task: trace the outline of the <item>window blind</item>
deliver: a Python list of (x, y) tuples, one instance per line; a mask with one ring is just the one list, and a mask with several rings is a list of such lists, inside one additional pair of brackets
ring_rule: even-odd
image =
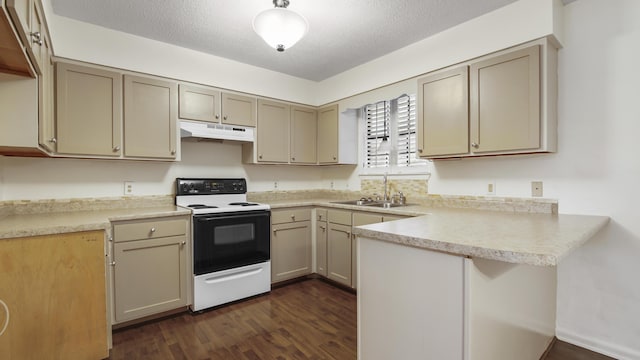
[(390, 147), (381, 147), (382, 141), (390, 141), (389, 134), (390, 101), (381, 101), (377, 103), (366, 105), (364, 109), (364, 115), (366, 123), (366, 152), (365, 167), (370, 168), (386, 167), (389, 166), (390, 154)]
[(400, 167), (405, 167), (419, 165), (425, 165), (428, 161), (417, 156), (416, 119), (416, 100), (415, 95), (403, 95), (397, 99), (397, 131), (398, 135), (397, 140), (397, 165)]

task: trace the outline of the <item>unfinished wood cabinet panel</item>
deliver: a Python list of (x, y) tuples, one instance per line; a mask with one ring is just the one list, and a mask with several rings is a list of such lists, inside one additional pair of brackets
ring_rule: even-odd
[(418, 155), (423, 157), (464, 154), (469, 152), (468, 76), (468, 66), (463, 66), (430, 75), (418, 80), (418, 111), (421, 115), (417, 122), (418, 142)]
[(113, 267), (112, 273), (113, 279), (114, 318), (116, 324), (179, 308), (188, 305), (189, 271), (188, 259), (189, 245), (187, 241), (188, 218), (173, 218), (126, 222), (114, 224)]
[(212, 88), (192, 85), (179, 84), (179, 118), (185, 119), (209, 122), (215, 123), (219, 122), (220, 114), (220, 91)]
[(288, 163), (289, 157), (289, 143), (290, 111), (290, 106), (284, 103), (260, 99), (258, 101), (258, 112), (257, 135), (256, 143), (257, 149), (257, 162), (282, 163)]
[(256, 97), (245, 96), (237, 94), (227, 93), (223, 92), (221, 96), (222, 102), (222, 123), (226, 124), (253, 127), (256, 127), (257, 119), (256, 109), (257, 109)]
[[(75, 233), (0, 240), (0, 299), (6, 303), (10, 313), (10, 320), (6, 331), (0, 338), (0, 359), (102, 359), (108, 356), (106, 304), (104, 231), (92, 231)], [(4, 324), (4, 313), (0, 307), (0, 324)]]
[(471, 64), (470, 68), (471, 106), (471, 140), (474, 153), (537, 149), (540, 145), (540, 46), (537, 45), (491, 58)]
[(317, 148), (316, 144), (317, 138), (317, 118), (316, 110), (309, 108), (297, 106), (291, 106), (290, 141), (290, 149), (291, 163), (306, 164), (315, 164), (317, 161)]
[[(307, 220), (303, 221), (295, 221), (273, 225), (272, 230), (271, 253), (272, 283), (290, 279), (310, 274), (312, 271), (312, 255), (311, 222)], [(305, 209), (309, 214), (310, 218), (311, 209)]]
[(44, 139), (47, 144), (53, 142), (58, 153), (66, 154), (112, 156), (117, 156), (121, 155), (122, 89), (122, 74), (115, 72), (89, 67), (66, 63), (56, 63), (56, 104), (56, 136), (52, 139)]
[(177, 149), (177, 143), (178, 87), (175, 82), (135, 76), (124, 75), (124, 157), (159, 159), (171, 160), (176, 159)]

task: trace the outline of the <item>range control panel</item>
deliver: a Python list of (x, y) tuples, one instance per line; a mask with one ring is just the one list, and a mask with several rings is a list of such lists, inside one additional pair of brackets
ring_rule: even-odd
[(176, 184), (177, 188), (176, 193), (178, 195), (206, 195), (229, 194), (242, 194), (246, 193), (246, 179), (215, 179), (193, 178), (176, 178)]

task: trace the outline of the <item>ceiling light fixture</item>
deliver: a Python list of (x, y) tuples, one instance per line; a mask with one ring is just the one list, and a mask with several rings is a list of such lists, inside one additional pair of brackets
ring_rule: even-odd
[(291, 47), (307, 34), (308, 28), (308, 22), (304, 17), (294, 11), (288, 10), (289, 0), (273, 0), (274, 8), (263, 11), (257, 15), (253, 20), (253, 30), (270, 46), (281, 52)]

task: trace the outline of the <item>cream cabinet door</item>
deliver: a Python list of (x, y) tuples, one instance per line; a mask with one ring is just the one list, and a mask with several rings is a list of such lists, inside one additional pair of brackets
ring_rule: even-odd
[(184, 119), (211, 122), (215, 123), (219, 122), (220, 112), (220, 91), (210, 88), (192, 85), (179, 84), (179, 118)]
[(259, 162), (287, 163), (289, 158), (289, 138), (290, 108), (288, 104), (261, 99), (258, 99), (258, 105), (257, 144), (258, 163)]
[(328, 226), (327, 222), (321, 221), (316, 222), (316, 265), (317, 273), (323, 276), (327, 276), (327, 248)]
[(296, 222), (274, 225), (273, 229), (271, 245), (272, 269), (272, 281), (273, 283), (298, 277), (310, 274), (312, 272), (311, 229), (311, 221)]
[(42, 73), (39, 78), (38, 85), (38, 132), (39, 144), (45, 149), (50, 152), (56, 152), (55, 117), (54, 94), (54, 66), (51, 60), (52, 55), (49, 38), (45, 37), (43, 40), (43, 46), (46, 50), (43, 54), (43, 62)]
[(176, 135), (178, 108), (178, 88), (177, 83), (173, 82), (142, 77), (125, 75), (124, 80), (124, 156), (129, 157), (143, 158), (176, 159)]
[(118, 73), (94, 68), (64, 63), (56, 63), (56, 138), (46, 140), (55, 143), (58, 153), (65, 154), (112, 156), (119, 156), (121, 152), (121, 123), (122, 75)]
[(178, 308), (187, 305), (187, 265), (186, 236), (181, 236), (123, 242), (115, 242), (114, 247), (114, 268), (113, 272), (115, 320), (119, 323)]
[(256, 127), (256, 98), (254, 97), (239, 95), (238, 94), (222, 93), (222, 123), (227, 124), (252, 127)]
[(291, 163), (310, 164), (315, 164), (317, 161), (317, 148), (316, 144), (317, 138), (317, 125), (316, 110), (308, 108), (296, 106), (291, 106), (290, 144), (291, 148)]
[(418, 153), (420, 157), (428, 157), (465, 154), (469, 152), (468, 76), (468, 66), (462, 66), (446, 71), (433, 74), (418, 80), (418, 119), (417, 123), (418, 143)]
[(31, 23), (34, 0), (6, 0), (6, 7), (10, 15), (14, 25), (23, 44), (29, 44), (31, 41)]
[(348, 286), (352, 286), (352, 245), (351, 226), (329, 223), (328, 227), (327, 246), (327, 268), (328, 278)]
[(321, 164), (338, 163), (338, 146), (339, 140), (338, 135), (338, 105), (333, 105), (322, 108), (318, 110), (318, 162)]
[(470, 64), (471, 133), (472, 153), (478, 153), (534, 149), (540, 148), (540, 45), (530, 47)]

